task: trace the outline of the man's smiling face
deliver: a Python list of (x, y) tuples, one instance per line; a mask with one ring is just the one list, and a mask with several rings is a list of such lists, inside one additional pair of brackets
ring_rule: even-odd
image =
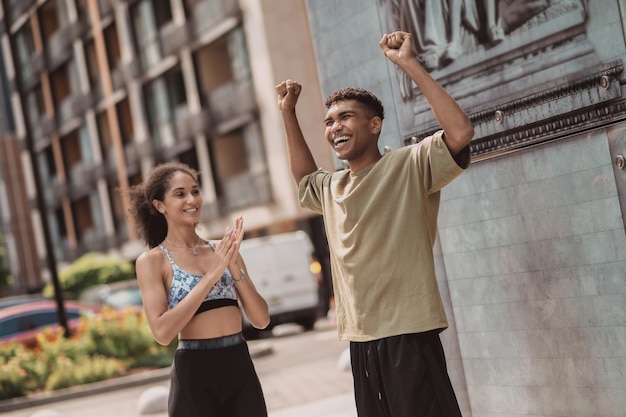
[(348, 161), (352, 168), (356, 165), (360, 166), (367, 161), (380, 156), (377, 146), (377, 141), (382, 121), (377, 116), (371, 116), (357, 100), (348, 99), (335, 102), (328, 109), (325, 120), (325, 136), (330, 145), (335, 151), (337, 158)]

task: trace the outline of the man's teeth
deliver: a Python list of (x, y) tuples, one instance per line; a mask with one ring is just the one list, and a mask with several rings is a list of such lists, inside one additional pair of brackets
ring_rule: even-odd
[(350, 137), (344, 136), (336, 138), (333, 140), (334, 145), (339, 145), (348, 141)]
[(197, 208), (192, 208), (194, 209), (189, 209), (183, 210), (186, 212), (196, 212), (197, 210)]

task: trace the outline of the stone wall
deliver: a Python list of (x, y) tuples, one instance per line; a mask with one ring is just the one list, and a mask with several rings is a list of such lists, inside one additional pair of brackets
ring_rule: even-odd
[(466, 174), (448, 187), (441, 205), (439, 233), (452, 306), (473, 416), (508, 416), (521, 415), (544, 416), (568, 415), (585, 416), (621, 416), (626, 402), (626, 308), (626, 239), (606, 130), (598, 129), (590, 133), (473, 164)]
[[(484, 28), (478, 31), (464, 23), (459, 56), (446, 60), (442, 50), (436, 60), (424, 44), (419, 51), (432, 73), (468, 111), (477, 129), (472, 146), (473, 163), (468, 171), (444, 190), (439, 221), (439, 238), (435, 248), (438, 276), (451, 326), (442, 335), (451, 375), (465, 417), (534, 416), (621, 416), (626, 399), (626, 171), (615, 165), (617, 155), (626, 155), (626, 105), (623, 96), (624, 20), (619, 1), (554, 0), (537, 3), (515, 22), (511, 13), (502, 16), (504, 37), (494, 40)], [(342, 86), (357, 85), (371, 90), (381, 98), (387, 112), (379, 146), (395, 148), (420, 140), (438, 127), (419, 92), (388, 63), (378, 47), (378, 41), (392, 25), (401, 4), (419, 6), (411, 11), (420, 16), (419, 3), (390, 0), (307, 0), (307, 6), (323, 96)], [(499, 8), (524, 7), (527, 2), (508, 0), (499, 2)], [(422, 30), (419, 24), (408, 29)]]

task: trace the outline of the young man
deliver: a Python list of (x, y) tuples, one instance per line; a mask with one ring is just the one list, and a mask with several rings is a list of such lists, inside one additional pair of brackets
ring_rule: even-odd
[(413, 54), (411, 35), (402, 31), (383, 36), (379, 44), (385, 55), (414, 81), (425, 97), (443, 130), (417, 144), (395, 150), (383, 156), (377, 147), (384, 116), (383, 106), (374, 95), (364, 89), (350, 88), (338, 90), (327, 98), (326, 139), (339, 159), (348, 161), (349, 169), (332, 173), (318, 170), (300, 129), (295, 110), (301, 86), (289, 79), (276, 87), (287, 138), (290, 167), (298, 186), (301, 205), (323, 215), (331, 254), (337, 325), (340, 339), (349, 340), (357, 410), (360, 417), (461, 416), (448, 375), (439, 333), (448, 326), (436, 279), (432, 249), (434, 244), (441, 188), (458, 176), (469, 164), (469, 144), (474, 134), (471, 122), (457, 103), (424, 69)]

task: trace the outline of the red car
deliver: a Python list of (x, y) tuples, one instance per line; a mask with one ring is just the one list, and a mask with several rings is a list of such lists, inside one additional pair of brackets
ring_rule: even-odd
[[(36, 346), (36, 335), (46, 328), (51, 327), (59, 327), (56, 302), (51, 300), (37, 301), (4, 308), (0, 310), (0, 343), (14, 342), (18, 342), (30, 347)], [(96, 314), (96, 309), (74, 301), (65, 301), (64, 304), (67, 316), (68, 326), (71, 332), (77, 328), (81, 318), (85, 315)]]

